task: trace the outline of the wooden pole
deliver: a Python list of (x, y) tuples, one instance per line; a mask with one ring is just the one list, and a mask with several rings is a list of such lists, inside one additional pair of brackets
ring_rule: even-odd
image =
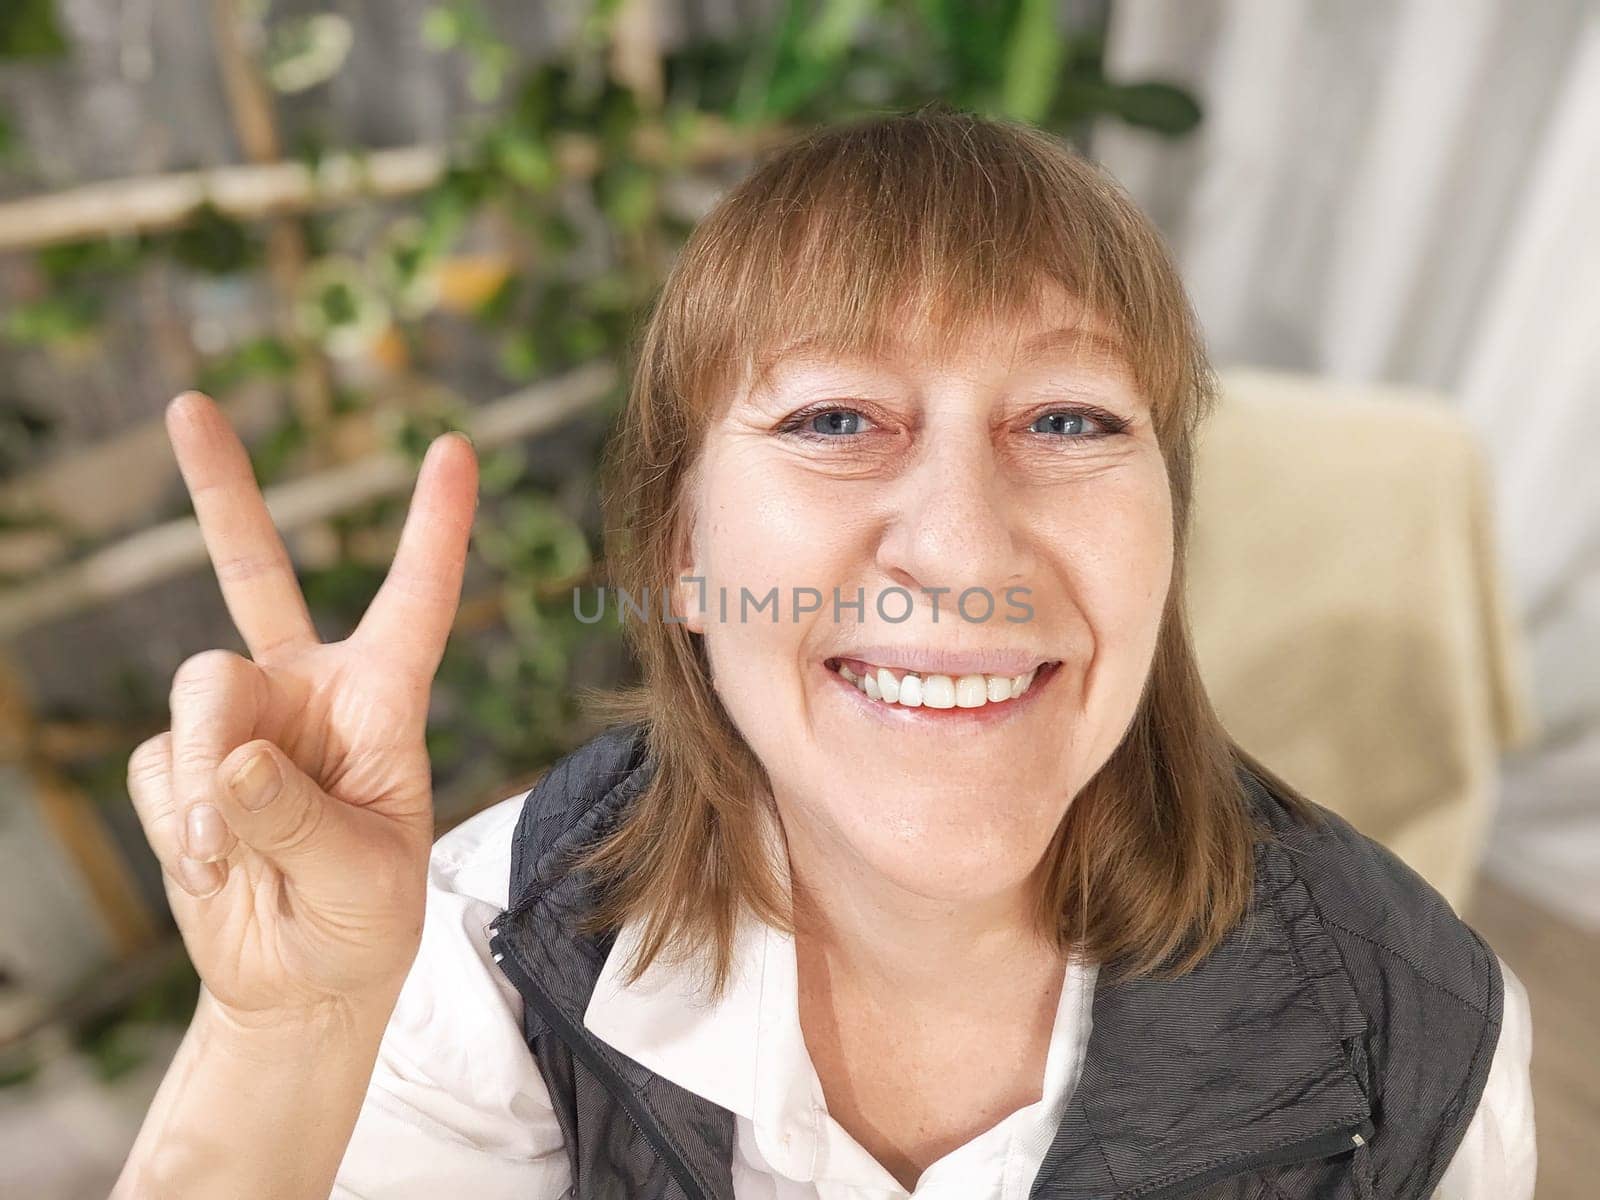
[[(182, 227), (207, 205), (236, 220), (255, 221), (281, 214), (344, 206), (369, 198), (394, 198), (423, 192), (443, 178), (450, 157), (443, 146), (422, 145), (360, 153), (328, 154), (315, 170), (301, 162), (275, 162), (155, 175), (92, 184), (48, 194), (0, 202), (0, 252), (25, 250), (63, 243)], [(796, 132), (776, 125), (753, 131), (738, 130), (714, 115), (702, 115), (686, 152), (686, 166), (703, 166), (758, 152)], [(588, 177), (598, 168), (601, 152), (593, 139), (581, 134), (561, 134), (554, 139), (556, 164), (564, 177)], [(663, 129), (646, 124), (635, 133), (634, 152), (645, 161), (662, 159), (670, 145)]]
[[(294, 311), (309, 257), (303, 231), (296, 217), (285, 214), (274, 217), (268, 224), (266, 254), (267, 269), (275, 291), (279, 336), (296, 350), (292, 388), (296, 413), (303, 428), (314, 434), (325, 426), (332, 410), (333, 380), (322, 350), (298, 329)], [(267, 166), (283, 159), (273, 94), (256, 60), (245, 43), (238, 0), (212, 0), (213, 39), (236, 133), (246, 159)]]
[(424, 191), (443, 176), (448, 160), (443, 146), (422, 145), (360, 154), (337, 154), (326, 157), (315, 170), (300, 162), (241, 165), (99, 182), (54, 193), (0, 202), (0, 251), (17, 251), (96, 238), (133, 235), (182, 227), (206, 206), (239, 221), (255, 221), (281, 214), (342, 206), (371, 198), (399, 197)]

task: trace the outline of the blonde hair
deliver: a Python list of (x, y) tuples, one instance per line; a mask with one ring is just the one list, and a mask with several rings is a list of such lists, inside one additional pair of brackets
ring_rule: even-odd
[[(1195, 319), (1161, 236), (1108, 176), (1045, 131), (959, 112), (940, 105), (823, 128), (774, 150), (699, 223), (675, 262), (640, 335), (632, 386), (603, 471), (610, 582), (636, 595), (659, 595), (676, 579), (694, 517), (686, 502), (705, 433), (736, 388), (750, 386), (797, 337), (821, 346), (871, 354), (902, 334), (912, 314), (932, 345), (965, 337), (974, 322), (1034, 313), (1043, 290), (1055, 284), (1106, 323), (1149, 401), (1173, 496), (1174, 573), (1149, 679), (1125, 737), (1101, 770), (1073, 799), (1037, 873), (1039, 927), (1061, 947), (1110, 966), (1111, 977), (1187, 971), (1209, 952), (1246, 911), (1252, 890), (1254, 828), (1234, 770), (1246, 761), (1285, 793), (1291, 790), (1237, 747), (1224, 731), (1201, 684), (1186, 622), (1183, 584), (1197, 427), (1214, 404), (1215, 383)], [(761, 831), (771, 801), (768, 777), (716, 696), (702, 640), (681, 624), (652, 620), (625, 623), (643, 683), (601, 699), (596, 709), (612, 720), (641, 722), (655, 774), (616, 826), (582, 856), (595, 881), (592, 930), (644, 922), (634, 978), (664, 951), (703, 956), (714, 991), (729, 978), (735, 924), (742, 908), (781, 928), (793, 929), (789, 895), (768, 857)]]

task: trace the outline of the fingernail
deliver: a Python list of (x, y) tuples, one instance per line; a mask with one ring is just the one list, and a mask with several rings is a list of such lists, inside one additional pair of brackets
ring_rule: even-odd
[(281, 783), (277, 767), (268, 753), (262, 751), (253, 755), (234, 774), (230, 782), (231, 790), (238, 801), (244, 808), (253, 811), (263, 808), (277, 795)]
[(180, 881), (184, 888), (197, 898), (205, 898), (219, 891), (225, 879), (226, 872), (222, 864), (214, 862), (198, 862), (186, 856), (180, 856), (178, 863), (178, 873)]
[(199, 863), (208, 863), (222, 856), (226, 845), (228, 830), (218, 810), (210, 803), (197, 804), (189, 810), (186, 823), (186, 848), (188, 857)]

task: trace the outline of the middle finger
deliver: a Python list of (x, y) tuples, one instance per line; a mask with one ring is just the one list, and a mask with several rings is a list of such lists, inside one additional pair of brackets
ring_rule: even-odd
[(316, 642), (316, 634), (286, 550), (255, 481), (248, 455), (226, 419), (208, 397), (191, 392), (177, 398), (168, 408), (167, 427), (226, 604), (235, 625), (257, 662), (276, 650)]

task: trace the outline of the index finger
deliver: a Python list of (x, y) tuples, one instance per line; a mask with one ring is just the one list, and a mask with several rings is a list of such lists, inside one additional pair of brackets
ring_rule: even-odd
[(470, 441), (458, 433), (435, 438), (422, 465), (392, 566), (353, 637), (382, 644), (385, 656), (420, 678), (430, 679), (440, 660), (458, 606), (477, 495), (477, 463)]
[(275, 650), (316, 642), (316, 634), (290, 560), (261, 495), (245, 448), (214, 402), (199, 392), (186, 392), (168, 405), (166, 427), (191, 498), (209, 557), (232, 620), (257, 662)]

